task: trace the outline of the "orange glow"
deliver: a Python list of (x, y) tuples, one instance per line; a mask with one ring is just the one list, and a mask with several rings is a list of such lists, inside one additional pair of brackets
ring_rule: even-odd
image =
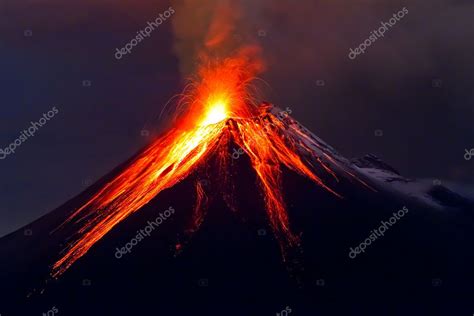
[(228, 117), (227, 108), (228, 108), (227, 101), (219, 100), (215, 101), (211, 101), (210, 104), (209, 108), (201, 125), (205, 125), (214, 124), (222, 121)]
[[(341, 196), (327, 186), (315, 173), (317, 160), (321, 169), (335, 176), (328, 166), (324, 165), (318, 157), (310, 159), (304, 158), (300, 151), (314, 152), (302, 139), (313, 142), (310, 137), (291, 126), (287, 126), (264, 106), (255, 106), (249, 91), (249, 84), (262, 65), (249, 58), (248, 52), (223, 61), (206, 63), (199, 71), (199, 76), (185, 91), (178, 105), (181, 114), (177, 119), (177, 124), (150, 145), (125, 167), (123, 171), (91, 197), (89, 201), (73, 213), (66, 222), (79, 225), (78, 236), (68, 247), (63, 255), (53, 266), (52, 277), (58, 277), (63, 273), (77, 260), (86, 254), (91, 247), (122, 221), (148, 203), (163, 190), (170, 188), (184, 179), (201, 164), (205, 164), (209, 156), (217, 154), (224, 158), (223, 168), (229, 168), (229, 159), (228, 146), (231, 141), (241, 147), (248, 156), (257, 176), (263, 194), (270, 223), (284, 251), (285, 245), (294, 246), (299, 243), (299, 239), (291, 230), (281, 187), (281, 167), (284, 166), (310, 179), (336, 196)], [(196, 187), (197, 193), (197, 200), (193, 218), (196, 227), (203, 221), (207, 197), (202, 186), (199, 182)]]

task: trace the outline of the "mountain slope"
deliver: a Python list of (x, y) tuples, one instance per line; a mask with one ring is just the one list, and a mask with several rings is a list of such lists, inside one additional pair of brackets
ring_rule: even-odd
[[(153, 313), (167, 315), (263, 315), (277, 313), (289, 306), (295, 315), (378, 315), (391, 313), (405, 315), (455, 315), (473, 310), (472, 291), (474, 258), (472, 248), (474, 219), (473, 202), (441, 186), (414, 186), (417, 182), (403, 178), (393, 169), (372, 156), (349, 161), (290, 117), (279, 117), (287, 127), (288, 137), (296, 137), (307, 144), (301, 147), (300, 155), (321, 162), (335, 173), (321, 172), (320, 176), (344, 198), (340, 198), (287, 168), (283, 168), (282, 184), (292, 229), (301, 237), (302, 245), (291, 249), (284, 261), (277, 239), (272, 234), (261, 194), (256, 188), (257, 178), (245, 153), (234, 160), (226, 175), (231, 180), (236, 210), (231, 210), (222, 194), (225, 190), (216, 167), (219, 157), (212, 157), (181, 182), (162, 192), (149, 203), (117, 225), (56, 281), (49, 277), (51, 267), (76, 229), (74, 223), (55, 230), (75, 210), (129, 164), (122, 165), (74, 199), (28, 226), (27, 236), (24, 229), (0, 239), (2, 315), (26, 315), (46, 312), (55, 306), (64, 315), (136, 315)], [(373, 230), (403, 207), (410, 211), (355, 259), (349, 257), (350, 251), (367, 238)], [(185, 233), (191, 224), (196, 198), (195, 183), (200, 181), (209, 200), (209, 208), (200, 228), (192, 235)], [(119, 259), (116, 251), (128, 243), (170, 206), (176, 211)], [(282, 111), (273, 107), (272, 114), (278, 114)]]

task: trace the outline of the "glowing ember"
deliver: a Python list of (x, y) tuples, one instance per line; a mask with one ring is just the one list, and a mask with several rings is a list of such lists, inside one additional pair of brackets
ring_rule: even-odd
[[(311, 138), (292, 127), (286, 126), (265, 107), (258, 107), (253, 104), (248, 85), (257, 71), (261, 68), (260, 64), (251, 62), (245, 54), (217, 63), (208, 63), (199, 72), (199, 77), (187, 90), (178, 106), (181, 112), (174, 127), (155, 141), (132, 161), (119, 175), (104, 186), (86, 203), (72, 214), (66, 222), (73, 222), (81, 226), (78, 232), (78, 237), (66, 250), (63, 256), (54, 264), (52, 274), (55, 278), (63, 273), (77, 260), (87, 253), (91, 247), (119, 223), (148, 203), (161, 192), (186, 178), (198, 165), (204, 163), (211, 154), (218, 154), (224, 162), (221, 168), (227, 168), (229, 163), (228, 142), (232, 141), (241, 147), (247, 154), (258, 177), (263, 194), (270, 223), (283, 248), (287, 244), (291, 246), (299, 243), (298, 237), (291, 232), (289, 221), (280, 185), (281, 166), (284, 166), (307, 177), (336, 196), (340, 196), (324, 184), (315, 172), (314, 160), (306, 160), (297, 152), (298, 148), (309, 153), (313, 151), (305, 142), (301, 142), (301, 136), (309, 143), (314, 142)], [(197, 201), (194, 213), (194, 221), (196, 230), (203, 220), (207, 197), (201, 184), (197, 183)], [(283, 132), (288, 128), (293, 130), (293, 135), (298, 135), (299, 139), (289, 137)], [(322, 169), (335, 176), (330, 169), (315, 157)]]

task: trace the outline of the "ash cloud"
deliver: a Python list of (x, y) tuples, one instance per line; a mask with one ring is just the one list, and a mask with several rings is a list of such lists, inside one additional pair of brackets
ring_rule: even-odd
[[(257, 3), (242, 0), (242, 17), (246, 30), (235, 29), (262, 45), (268, 71), (262, 76), (273, 89), (267, 95), (269, 100), (282, 107), (291, 106), (295, 116), (324, 139), (338, 148), (347, 156), (360, 156), (372, 151), (410, 177), (434, 176), (472, 182), (474, 174), (462, 158), (463, 149), (473, 147), (474, 127), (474, 96), (471, 85), (474, 79), (474, 51), (472, 19), (474, 4), (469, 1), (439, 0), (382, 3), (368, 0), (346, 1), (278, 1), (262, 0)], [(405, 6), (410, 12), (361, 56), (354, 61), (348, 58), (350, 48), (356, 46), (383, 22), (388, 20)], [(384, 130), (383, 138), (373, 137), (376, 129)], [(258, 29), (265, 29), (265, 36), (258, 37)], [(316, 85), (317, 80), (324, 81), (324, 86)]]

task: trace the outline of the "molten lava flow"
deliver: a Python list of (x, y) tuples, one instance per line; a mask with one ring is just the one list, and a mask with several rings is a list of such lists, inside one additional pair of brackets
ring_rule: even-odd
[(192, 130), (188, 131), (172, 130), (159, 139), (136, 158), (124, 171), (95, 194), (87, 203), (72, 214), (68, 221), (75, 219), (78, 222), (86, 221), (79, 231), (80, 238), (68, 249), (66, 253), (54, 266), (54, 276), (61, 274), (75, 261), (86, 253), (89, 249), (118, 223), (143, 206), (164, 189), (171, 187), (186, 177), (197, 163), (204, 160), (206, 156), (213, 151), (219, 135), (225, 125), (224, 121), (215, 124), (199, 126)]
[[(91, 247), (119, 223), (148, 203), (162, 191), (173, 186), (185, 178), (211, 155), (218, 152), (222, 157), (230, 155), (223, 143), (232, 141), (241, 147), (248, 156), (260, 182), (270, 223), (281, 244), (295, 245), (299, 244), (299, 238), (292, 233), (280, 185), (281, 177), (281, 167), (284, 166), (307, 177), (334, 195), (340, 196), (330, 188), (316, 175), (317, 166), (314, 161), (303, 157), (301, 149), (312, 152), (310, 146), (301, 141), (301, 137), (288, 137), (299, 133), (296, 129), (286, 126), (265, 107), (254, 106), (251, 97), (248, 93), (248, 85), (260, 66), (241, 56), (218, 63), (208, 63), (199, 71), (199, 79), (188, 87), (178, 106), (179, 114), (176, 120), (177, 124), (143, 151), (126, 166), (123, 171), (95, 194), (69, 217), (66, 223), (71, 222), (81, 225), (77, 238), (65, 251), (62, 257), (54, 264), (52, 274), (55, 278), (63, 273), (77, 260), (87, 253)], [(207, 198), (201, 183), (197, 183), (197, 200), (194, 218), (196, 228), (202, 222)], [(333, 172), (316, 157), (320, 167), (334, 176)], [(288, 134), (287, 128), (293, 129), (293, 134)]]

